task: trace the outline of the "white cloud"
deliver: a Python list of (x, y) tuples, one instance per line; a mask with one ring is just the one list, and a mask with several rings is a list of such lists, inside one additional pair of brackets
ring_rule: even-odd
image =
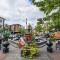
[[(19, 24), (22, 24), (25, 25), (25, 21), (24, 20), (26, 19), (26, 16), (28, 20), (28, 24), (30, 22), (30, 23), (34, 23), (35, 26), (35, 23), (36, 23), (36, 18), (43, 17), (44, 15), (43, 12), (40, 12), (37, 7), (31, 4), (31, 3), (29, 3), (29, 0), (0, 0), (0, 16), (3, 16), (4, 17), (7, 18), (8, 21), (6, 23), (8, 23), (8, 24), (19, 23)], [(24, 21), (24, 22), (23, 21)], [(32, 22), (33, 21), (33, 22)]]
[(6, 0), (0, 0), (0, 16), (4, 16), (3, 17), (7, 16), (8, 18), (8, 11), (6, 11), (10, 8), (9, 7)]

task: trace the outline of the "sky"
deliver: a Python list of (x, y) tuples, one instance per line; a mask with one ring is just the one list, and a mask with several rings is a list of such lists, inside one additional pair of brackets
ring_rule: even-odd
[(27, 20), (28, 24), (32, 24), (30, 25), (35, 26), (36, 24), (37, 18), (42, 18), (44, 15), (44, 13), (40, 11), (39, 10), (36, 6), (31, 3), (31, 0), (0, 0), (0, 16), (5, 18), (7, 20), (4, 22), (10, 25), (13, 24), (20, 24), (24, 26), (26, 26), (26, 22), (25, 24), (26, 20), (27, 17)]

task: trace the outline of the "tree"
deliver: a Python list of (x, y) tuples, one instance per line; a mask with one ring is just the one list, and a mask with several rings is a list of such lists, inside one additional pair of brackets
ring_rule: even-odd
[(44, 23), (42, 18), (37, 19), (38, 23), (37, 21), (37, 24), (43, 24)]
[(46, 20), (52, 20), (53, 23), (55, 28), (56, 29), (60, 30), (60, 16), (59, 18), (60, 14), (60, 0), (43, 0), (39, 2), (37, 2), (34, 0), (32, 0), (33, 4), (37, 6), (39, 9), (45, 13), (46, 17), (43, 18)]
[(21, 34), (24, 34), (26, 30), (24, 28), (20, 28), (19, 31)]
[(32, 27), (29, 23), (28, 28), (28, 32), (32, 33)]
[(35, 31), (37, 32), (41, 32), (42, 31), (42, 27), (41, 24), (37, 24), (35, 27)]
[(52, 12), (50, 11), (52, 11), (59, 8), (60, 11), (60, 0), (43, 0), (39, 2), (37, 2), (34, 0), (32, 0), (33, 3), (38, 7), (39, 7), (40, 10), (44, 11), (44, 13), (48, 14)]
[(1, 34), (3, 34), (4, 40), (4, 41), (8, 41), (8, 39), (11, 33), (9, 31), (5, 31)]

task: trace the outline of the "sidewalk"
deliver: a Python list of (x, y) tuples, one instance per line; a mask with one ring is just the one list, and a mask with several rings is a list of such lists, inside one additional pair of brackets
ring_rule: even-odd
[[(37, 57), (33, 57), (35, 58), (31, 60), (60, 60), (60, 50), (58, 50), (60, 49), (56, 50), (54, 45), (53, 48), (54, 46), (54, 52), (52, 53), (48, 53), (46, 50), (47, 46), (42, 47), (44, 48), (39, 48), (40, 52), (40, 55)], [(31, 59), (27, 59), (26, 57), (26, 59), (22, 57), (21, 57), (20, 53), (20, 49), (15, 47), (11, 45), (10, 44), (10, 48), (9, 46), (10, 50), (9, 52), (5, 57), (5, 54), (2, 54), (1, 50), (0, 53), (0, 60), (30, 60)], [(4, 59), (2, 59), (2, 58), (3, 58)]]
[(20, 54), (20, 49), (15, 47), (11, 45), (9, 47), (9, 52), (4, 60), (22, 60), (24, 59), (21, 59)]
[(50, 56), (52, 60), (60, 60), (60, 50), (55, 50), (53, 53), (49, 53), (49, 57)]
[(60, 60), (60, 49), (57, 49), (56, 51), (56, 47), (54, 42), (53, 51), (55, 52), (51, 53), (48, 53), (48, 54), (52, 60)]
[[(11, 45), (10, 45), (10, 51), (9, 54), (7, 54), (6, 58), (4, 60), (31, 60), (27, 58), (23, 58), (23, 57), (21, 57), (20, 49), (19, 48), (16, 48)], [(44, 49), (47, 49), (44, 47), (42, 49), (40, 49), (40, 53), (41, 53), (41, 55), (39, 55), (38, 57), (35, 57), (32, 60), (50, 60), (50, 59), (47, 53), (45, 52), (46, 50), (44, 51)], [(42, 51), (43, 50), (43, 51)]]
[(0, 60), (3, 60), (6, 56), (6, 54), (2, 54), (4, 53), (0, 50)]

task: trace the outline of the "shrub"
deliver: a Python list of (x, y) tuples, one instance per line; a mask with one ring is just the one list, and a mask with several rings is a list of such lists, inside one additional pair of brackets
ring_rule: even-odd
[(54, 37), (50, 37), (49, 40), (54, 41), (57, 39)]

